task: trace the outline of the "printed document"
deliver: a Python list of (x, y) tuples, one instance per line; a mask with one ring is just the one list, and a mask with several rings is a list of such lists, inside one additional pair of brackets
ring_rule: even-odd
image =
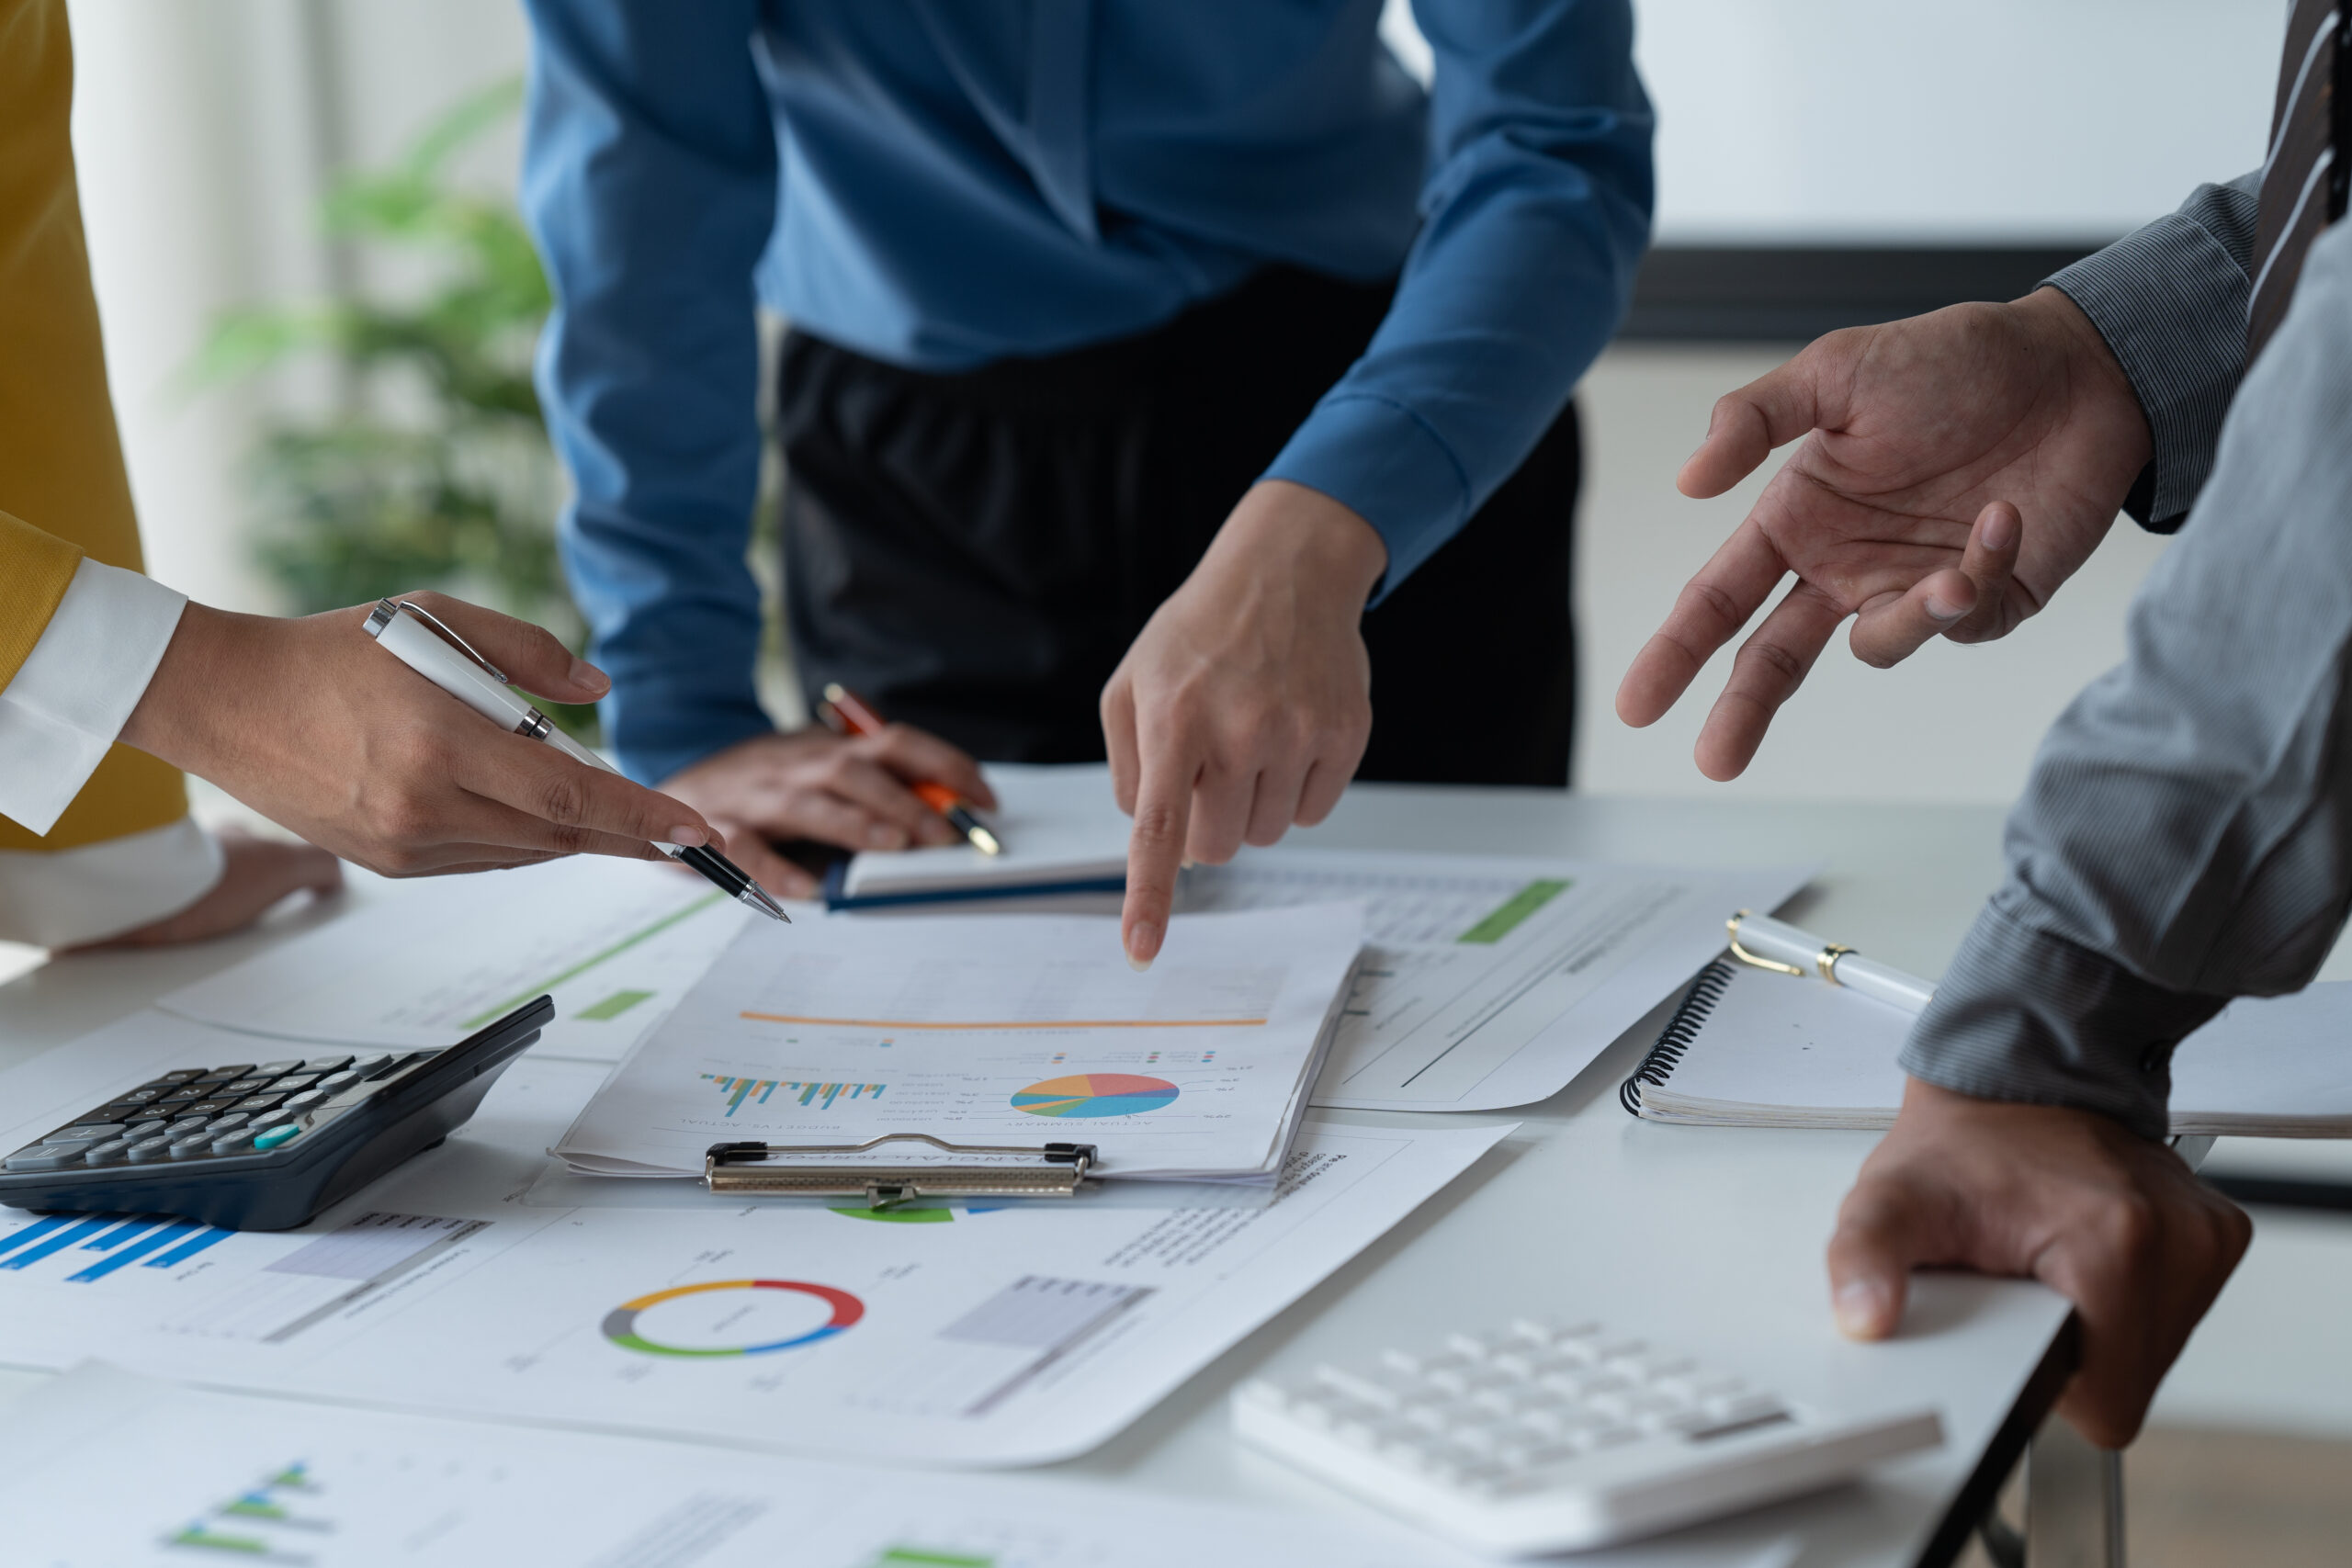
[[(44, 1568), (190, 1568), (206, 1561), (324, 1568), (1281, 1568), (1342, 1562), (1355, 1568), (1473, 1568), (1481, 1562), (1346, 1504), (1316, 1511), (1226, 1505), (1059, 1478), (922, 1475), (591, 1432), (565, 1432), (277, 1400), (175, 1385), (91, 1361), (7, 1404), (0, 1431), (0, 1505), (14, 1561)], [(1753, 1551), (1685, 1547), (1578, 1558), (1587, 1568), (1763, 1568)]]
[(612, 1063), (683, 996), (742, 925), (758, 919), (702, 879), (670, 867), (594, 855), (490, 874), (431, 878), (388, 889), (379, 902), (161, 998), (158, 1005), (177, 1015), (259, 1034), (352, 1046), (430, 1048), (452, 1044), (540, 994), (552, 994), (559, 1011), (534, 1052)]
[(1118, 809), (1105, 766), (989, 764), (984, 772), (999, 798), (999, 810), (983, 814), (1001, 841), (1001, 853), (991, 856), (968, 844), (860, 852), (850, 860), (842, 877), (842, 896), (849, 900), (943, 897), (1001, 889), (1006, 892), (1108, 881), (1115, 886), (1124, 881), (1132, 821)]
[(1194, 911), (1265, 908), (1340, 898), (1366, 899), (1365, 956), (1312, 1102), (1322, 1107), (1419, 1111), (1487, 1111), (1530, 1103), (1555, 1094), (1624, 1032), (1680, 988), (1725, 945), (1725, 919), (1741, 907), (1769, 912), (1804, 886), (1811, 868), (1674, 869), (1549, 859), (1273, 848), (1244, 851), (1230, 865), (1190, 870), (1181, 907)]
[(1264, 911), (1178, 917), (1152, 969), (1136, 973), (1121, 952), (1116, 920), (1090, 916), (997, 914), (914, 919), (827, 918), (778, 932), (748, 927), (683, 1003), (625, 1061), (555, 1150), (579, 1169), (622, 1175), (703, 1175), (707, 1149), (726, 1141), (841, 1146), (891, 1134), (926, 1134), (955, 1144), (1036, 1147), (1052, 1141), (1094, 1144), (1102, 1177), (1269, 1176), (1288, 1146), (1363, 942), (1362, 907), (1329, 901)]
[[(57, 1370), (99, 1355), (140, 1372), (208, 1384), (487, 1417), (595, 1424), (903, 1463), (982, 1468), (1050, 1462), (1094, 1449), (1391, 1228), (1510, 1133), (1510, 1126), (1392, 1129), (1306, 1118), (1270, 1201), (1242, 1208), (1170, 1194), (1164, 1203), (1071, 1201), (891, 1211), (712, 1201), (709, 1210), (531, 1207), (522, 1199), (547, 1161), (542, 1150), (595, 1081), (592, 1066), (522, 1058), (501, 1077), (472, 1123), (306, 1227), (285, 1233), (232, 1232), (146, 1216), (44, 1215), (0, 1208), (0, 1361)], [(198, 1024), (155, 1028), (151, 1011), (0, 1076), (0, 1105), (27, 1116), (11, 1147), (114, 1090), (203, 1055)]]

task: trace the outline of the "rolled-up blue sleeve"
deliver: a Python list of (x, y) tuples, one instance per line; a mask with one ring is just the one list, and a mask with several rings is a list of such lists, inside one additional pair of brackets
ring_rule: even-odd
[(1368, 519), (1388, 546), (1384, 595), (1453, 535), (1532, 451), (1621, 321), (1648, 237), (1653, 197), (1652, 114), (1632, 60), (1633, 21), (1628, 0), (1416, 0), (1415, 16), (1434, 53), (1430, 165), (1421, 201), (1423, 223), (1387, 318), (1361, 359), (1321, 400), (1265, 474), (1328, 493)]
[(650, 783), (771, 725), (756, 698), (752, 677), (761, 632), (760, 592), (745, 560), (761, 459), (754, 271), (774, 226), (778, 185), (776, 141), (752, 56), (754, 0), (527, 0), (535, 32), (521, 198), (557, 298), (540, 345), (537, 377), (551, 435), (575, 486), (560, 529), (571, 585), (594, 633), (593, 655), (615, 682), (602, 711), (610, 741), (629, 775)]

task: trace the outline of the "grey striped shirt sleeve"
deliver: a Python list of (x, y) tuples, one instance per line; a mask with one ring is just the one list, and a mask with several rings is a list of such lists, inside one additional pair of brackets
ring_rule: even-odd
[(2232, 996), (2284, 993), (2305, 985), (2327, 954), (2352, 903), (2352, 224), (2339, 223), (2313, 244), (2289, 315), (2231, 405), (2191, 524), (2150, 575), (2129, 615), (2127, 660), (2078, 695), (2047, 735), (2006, 834), (2007, 877), (1964, 942), (1902, 1055), (1912, 1075), (1978, 1097), (2074, 1106), (2104, 1112), (2153, 1137), (2165, 1131), (2171, 1048)]
[(2154, 458), (2125, 504), (2128, 512), (2155, 532), (2170, 533), (2180, 525), (2211, 470), (2224, 415), (2243, 372), (2259, 172), (2225, 184), (2201, 186), (2179, 209), (2044, 281), (2066, 293), (2099, 330), (2137, 394), (2154, 436)]

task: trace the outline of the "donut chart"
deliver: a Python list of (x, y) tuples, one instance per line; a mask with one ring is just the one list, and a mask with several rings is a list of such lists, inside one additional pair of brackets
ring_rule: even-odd
[(1097, 1118), (1132, 1115), (1160, 1110), (1179, 1098), (1178, 1086), (1160, 1078), (1131, 1074), (1094, 1073), (1063, 1077), (1035, 1083), (1011, 1096), (1012, 1108), (1033, 1115), (1072, 1118)]
[[(619, 1348), (645, 1354), (696, 1358), (757, 1355), (806, 1346), (833, 1337), (857, 1323), (865, 1313), (861, 1299), (832, 1287), (796, 1280), (753, 1279), (705, 1282), (670, 1288), (628, 1300), (605, 1315), (601, 1326), (604, 1337)], [(667, 1301), (702, 1293), (741, 1290), (775, 1290), (802, 1293), (823, 1303), (831, 1309), (830, 1320), (810, 1331), (792, 1337), (746, 1346), (700, 1348), (662, 1344), (636, 1332), (639, 1314)]]

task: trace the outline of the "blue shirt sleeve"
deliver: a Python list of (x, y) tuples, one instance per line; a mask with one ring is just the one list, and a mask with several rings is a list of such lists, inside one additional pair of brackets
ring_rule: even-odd
[(1265, 474), (1320, 490), (1364, 516), (1385, 538), (1390, 558), (1376, 602), (1452, 536), (1532, 450), (1622, 319), (1648, 236), (1653, 197), (1652, 112), (1632, 61), (1633, 20), (1628, 0), (1416, 0), (1415, 16), (1435, 55), (1430, 170), (1422, 190), (1422, 225), (1386, 320), (1363, 355), (1320, 401)]
[(549, 274), (557, 305), (541, 340), (537, 377), (551, 435), (575, 482), (560, 532), (572, 591), (594, 633), (593, 655), (615, 681), (602, 711), (609, 740), (630, 776), (652, 783), (715, 750), (773, 728), (754, 694), (753, 671), (762, 627), (759, 591), (745, 560), (761, 461), (755, 269), (776, 218), (778, 169), (775, 135), (752, 56), (756, 0), (527, 0), (537, 39), (526, 114), (522, 203)]

